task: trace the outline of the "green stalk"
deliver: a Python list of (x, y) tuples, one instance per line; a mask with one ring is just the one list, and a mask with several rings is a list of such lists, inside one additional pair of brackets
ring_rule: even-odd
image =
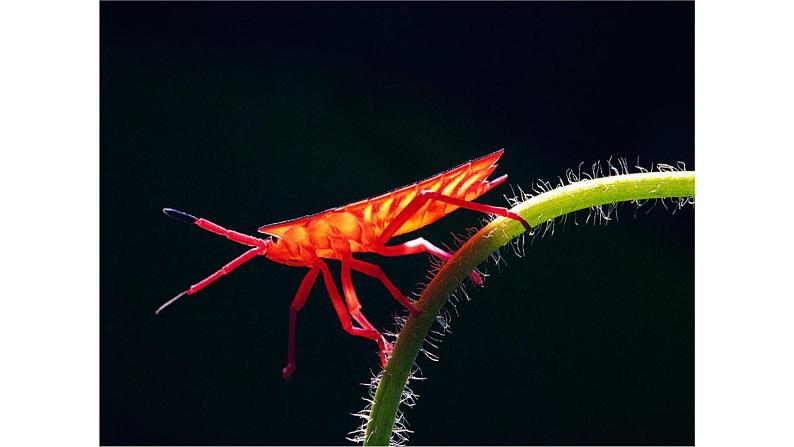
[[(409, 317), (401, 331), (377, 388), (366, 429), (364, 445), (384, 446), (389, 444), (402, 393), (411, 370), (425, 338), (451, 293), (456, 290), (471, 270), (486, 260), (489, 255), (522, 234), (524, 230), (520, 223), (500, 216), (485, 226), (466, 242), (440, 270), (421, 295), (415, 306), (421, 311), (418, 315)], [(512, 211), (517, 212), (533, 227), (565, 214), (595, 206), (625, 201), (694, 196), (694, 171), (678, 172), (655, 172), (621, 175), (582, 181), (558, 188), (534, 197), (513, 207)]]

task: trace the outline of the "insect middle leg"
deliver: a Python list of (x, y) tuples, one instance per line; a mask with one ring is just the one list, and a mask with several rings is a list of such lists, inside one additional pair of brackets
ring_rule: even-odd
[[(354, 309), (346, 308), (327, 266), (323, 261), (317, 261), (317, 265), (321, 270), (325, 284), (335, 310), (344, 330), (352, 335), (367, 338), (377, 342), (379, 347), (380, 355), (382, 364), (385, 365), (385, 354), (391, 351), (391, 346), (381, 335), (363, 316), (360, 312), (360, 305), (355, 297), (355, 292), (351, 295), (353, 299), (348, 298), (348, 306)], [(361, 328), (352, 325), (351, 315), (362, 326), (365, 326)], [(347, 291), (348, 287), (345, 287), (344, 263), (342, 277), (347, 299), (348, 296)], [(352, 290), (352, 284), (349, 280), (349, 267), (348, 270), (348, 277), (349, 289)]]
[(394, 298), (397, 301), (405, 307), (409, 312), (414, 315), (418, 313), (413, 304), (406, 296), (402, 294), (399, 290), (389, 279), (378, 265), (351, 258), (346, 262), (349, 262), (352, 269), (371, 277), (379, 280)]
[(380, 359), (383, 366), (386, 365), (387, 355), (391, 353), (391, 345), (380, 333), (366, 318), (361, 311), (361, 306), (352, 283), (351, 273), (350, 257), (342, 261), (341, 274), (343, 290), (349, 311), (354, 320), (367, 330), (372, 332), (375, 336), (374, 340), (378, 343)]
[[(424, 252), (439, 257), (445, 261), (453, 256), (444, 250), (436, 246), (423, 238), (418, 238), (398, 245), (388, 246), (383, 246), (374, 251), (375, 253), (391, 257), (423, 253)], [(480, 273), (476, 270), (471, 270), (469, 275), (476, 285), (482, 285), (483, 281)]]

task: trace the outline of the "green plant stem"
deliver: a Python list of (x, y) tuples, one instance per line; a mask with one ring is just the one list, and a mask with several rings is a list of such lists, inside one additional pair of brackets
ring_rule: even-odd
[[(485, 226), (466, 242), (439, 271), (421, 295), (415, 306), (421, 311), (418, 315), (409, 317), (401, 331), (377, 388), (366, 429), (364, 445), (382, 446), (389, 443), (403, 390), (423, 341), (452, 292), (458, 287), (472, 269), (486, 260), (489, 255), (524, 232), (522, 225), (514, 220), (498, 217)], [(678, 172), (653, 172), (613, 176), (577, 182), (536, 196), (512, 208), (534, 227), (562, 215), (596, 206), (625, 201), (694, 196), (694, 171)]]

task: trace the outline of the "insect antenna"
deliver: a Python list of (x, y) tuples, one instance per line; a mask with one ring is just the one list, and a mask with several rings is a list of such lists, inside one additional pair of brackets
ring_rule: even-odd
[(160, 306), (156, 311), (155, 314), (158, 315), (161, 311), (180, 298), (188, 293), (188, 291), (187, 290), (180, 293)]
[(163, 213), (168, 216), (172, 218), (186, 223), (193, 224), (196, 222), (197, 218), (190, 214), (177, 210), (170, 208), (163, 208)]
[(203, 229), (218, 235), (223, 236), (232, 241), (251, 247), (249, 250), (226, 264), (217, 271), (166, 302), (157, 309), (155, 313), (157, 315), (164, 309), (185, 295), (192, 295), (253, 258), (259, 255), (265, 255), (271, 242), (270, 239), (264, 240), (228, 229), (202, 218), (198, 218), (188, 213), (170, 208), (164, 208), (163, 213), (168, 216), (185, 223), (194, 224)]

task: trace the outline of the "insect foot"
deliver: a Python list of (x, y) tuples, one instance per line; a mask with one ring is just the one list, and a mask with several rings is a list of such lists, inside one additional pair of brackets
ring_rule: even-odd
[(470, 277), (474, 283), (478, 286), (482, 287), (484, 284), (482, 277), (479, 272), (475, 269), (470, 272)]
[(382, 367), (386, 368), (385, 367), (388, 359), (392, 352), (392, 345), (381, 336), (378, 342), (379, 348), (379, 354)]
[(285, 380), (289, 380), (294, 372), (297, 366), (293, 363), (288, 363), (282, 370), (282, 378)]
[(411, 316), (417, 316), (421, 314), (420, 310), (416, 308), (415, 303), (410, 301), (407, 296), (403, 296), (403, 297), (408, 304), (407, 307), (406, 305), (408, 311)]

